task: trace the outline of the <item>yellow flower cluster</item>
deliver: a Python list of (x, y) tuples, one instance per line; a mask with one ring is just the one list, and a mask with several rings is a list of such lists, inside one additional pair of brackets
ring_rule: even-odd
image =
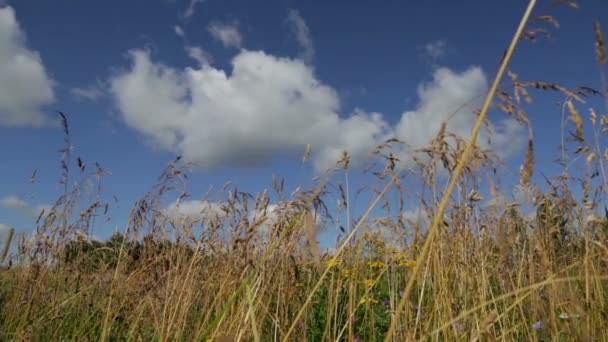
[(336, 266), (340, 264), (340, 259), (336, 258), (329, 258), (331, 259), (327, 260), (325, 264), (327, 268), (335, 267)]
[(416, 265), (416, 261), (414, 260), (404, 260), (399, 262), (399, 266), (410, 268), (414, 268)]
[(350, 270), (345, 268), (345, 269), (342, 270), (342, 275), (344, 278), (348, 278), (352, 276), (353, 274), (354, 273)]
[(406, 253), (402, 252), (393, 251), (392, 255), (391, 256), (391, 260), (397, 264), (398, 265), (402, 267), (412, 268), (416, 266), (416, 261), (414, 260), (408, 259)]
[(375, 261), (373, 262), (368, 262), (368, 266), (372, 268), (385, 268), (386, 266), (386, 264), (384, 262), (380, 261)]

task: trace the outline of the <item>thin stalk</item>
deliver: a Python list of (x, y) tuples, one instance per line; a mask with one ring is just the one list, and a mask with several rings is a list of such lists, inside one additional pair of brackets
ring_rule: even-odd
[(418, 258), (411, 275), (408, 280), (407, 286), (394, 314), (391, 319), (391, 323), (385, 338), (385, 342), (391, 341), (397, 325), (399, 315), (408, 300), (414, 286), (417, 274), (420, 270), (422, 261), (426, 258), (438, 229), (439, 225), (443, 220), (443, 216), (448, 204), (450, 198), (476, 143), (477, 137), (493, 99), (494, 95), (503, 76), (519, 41), (525, 26), (537, 1), (535, 0), (530, 0), (527, 8), (522, 18), (515, 34), (507, 51), (492, 85), (487, 95), (484, 103), (472, 131), (469, 143), (466, 145), (457, 165), (453, 176), (447, 190), (443, 197), (433, 221), (421, 253)]

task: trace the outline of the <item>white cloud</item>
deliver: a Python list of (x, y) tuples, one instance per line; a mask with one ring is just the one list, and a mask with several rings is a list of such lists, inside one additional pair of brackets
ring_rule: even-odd
[[(259, 164), (280, 153), (301, 153), (311, 143), (313, 163), (318, 171), (331, 167), (340, 159), (344, 150), (348, 151), (354, 164), (358, 163), (378, 145), (389, 138), (397, 137), (413, 148), (425, 145), (436, 136), (442, 121), (447, 121), (447, 130), (468, 138), (476, 118), (472, 110), (479, 105), (487, 88), (487, 78), (479, 67), (473, 67), (459, 73), (446, 68), (436, 68), (431, 81), (419, 85), (417, 93), (419, 100), (415, 110), (404, 112), (395, 127), (389, 126), (382, 114), (357, 109), (347, 116), (339, 116), (340, 100), (335, 90), (317, 79), (312, 68), (298, 59), (280, 58), (258, 51), (241, 50), (233, 59), (231, 74), (203, 63), (197, 68), (178, 69), (152, 61), (148, 52), (134, 49), (130, 54), (133, 63), (130, 69), (114, 76), (111, 81), (111, 88), (118, 107), (126, 123), (149, 138), (161, 148), (183, 155), (185, 159), (204, 167)], [(478, 140), (480, 146), (493, 148), (504, 158), (521, 149), (525, 140), (522, 127), (512, 119), (506, 118), (489, 127), (493, 130), (491, 147), (487, 142), (488, 133), (483, 131)], [(411, 157), (404, 151), (400, 157), (407, 163)]]
[(232, 61), (233, 69), (231, 75), (209, 66), (180, 70), (152, 62), (147, 52), (138, 50), (130, 52), (134, 63), (130, 70), (113, 78), (111, 87), (119, 108), (127, 124), (143, 133), (164, 148), (181, 154), (188, 160), (207, 167), (223, 164), (242, 165), (264, 162), (276, 153), (287, 152), (302, 153), (307, 144), (311, 144), (318, 168), (330, 167), (339, 159), (343, 150), (347, 148), (354, 159), (369, 152), (385, 137), (384, 130), (387, 126), (380, 114), (357, 111), (347, 119), (338, 117), (339, 100), (335, 91), (315, 78), (311, 69), (299, 60), (273, 57), (262, 52), (242, 51)]
[(27, 48), (25, 36), (19, 25), (12, 7), (8, 6), (0, 8), (0, 81), (0, 126), (41, 126), (49, 122), (48, 118), (41, 111), (41, 107), (54, 101), (52, 82), (46, 72), (45, 68), (38, 53)]
[(301, 48), (302, 49), (300, 57), (307, 63), (311, 63), (315, 55), (315, 51), (311, 36), (309, 27), (308, 26), (297, 10), (290, 9), (288, 13), (287, 20), (292, 32)]
[(242, 44), (242, 37), (239, 31), (238, 26), (236, 23), (229, 24), (229, 23), (212, 22), (208, 27), (208, 31), (209, 31), (213, 38), (221, 42), (224, 47), (229, 47), (240, 48)]
[(38, 217), (42, 210), (48, 211), (51, 207), (50, 205), (35, 205), (31, 204), (24, 200), (18, 197), (14, 196), (9, 196), (0, 198), (0, 206), (7, 209), (14, 210), (31, 217)]
[(433, 62), (438, 61), (437, 60), (445, 55), (446, 51), (447, 45), (446, 41), (442, 40), (438, 40), (427, 43), (424, 47), (424, 50), (428, 57), (430, 57), (432, 61)]
[(197, 4), (205, 2), (207, 0), (190, 0), (189, 3), (188, 7), (187, 7), (182, 16), (187, 19), (188, 19), (194, 15), (195, 13), (196, 6)]
[[(270, 234), (275, 226), (283, 220), (291, 220), (298, 217), (299, 212), (295, 206), (291, 203), (286, 201), (282, 201), (268, 204), (266, 208), (258, 210), (250, 210), (248, 218), (251, 224), (258, 222), (262, 222), (256, 227), (256, 231), (264, 235)], [(316, 234), (322, 233), (326, 229), (325, 224), (325, 219), (313, 209), (311, 212)]]
[(176, 202), (169, 205), (163, 210), (164, 214), (171, 218), (178, 220), (181, 219), (188, 219), (195, 220), (204, 218), (211, 219), (220, 219), (225, 218), (226, 214), (222, 207), (221, 203), (205, 201), (206, 200), (188, 200), (186, 201)]
[(174, 27), (174, 31), (176, 35), (180, 37), (184, 37), (185, 36), (185, 32), (183, 30), (179, 25), (175, 25)]
[(190, 57), (195, 60), (200, 64), (198, 65), (209, 65), (212, 63), (212, 59), (210, 55), (199, 47), (190, 46), (186, 46), (185, 49), (189, 57)]
[(85, 87), (74, 87), (70, 89), (70, 93), (78, 100), (84, 100), (95, 101), (99, 99), (105, 95), (102, 86), (101, 82), (98, 80), (95, 84)]
[(0, 200), (0, 206), (10, 209), (21, 209), (26, 208), (29, 206), (27, 202), (15, 196), (8, 196), (1, 199)]
[[(487, 89), (487, 80), (481, 69), (477, 67), (473, 67), (461, 73), (443, 67), (434, 70), (433, 81), (419, 85), (417, 92), (419, 102), (416, 110), (404, 112), (399, 122), (395, 128), (396, 137), (404, 141), (412, 147), (419, 147), (425, 145), (436, 136), (443, 121), (447, 121), (447, 130), (465, 138), (470, 137), (471, 130), (477, 117), (472, 110), (479, 106)], [(502, 157), (508, 157), (514, 152), (521, 149), (525, 140), (523, 128), (514, 119), (506, 118), (491, 126), (492, 132), (492, 146), (487, 144), (488, 132), (482, 131), (478, 138), (478, 144), (483, 147), (491, 147)]]

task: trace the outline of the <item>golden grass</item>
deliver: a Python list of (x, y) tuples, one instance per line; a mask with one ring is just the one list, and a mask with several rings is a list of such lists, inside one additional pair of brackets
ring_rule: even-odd
[[(97, 185), (108, 172), (98, 165), (91, 171), (81, 158), (76, 158), (77, 173), (72, 175), (69, 128), (66, 116), (61, 114), (66, 143), (60, 176), (64, 191), (51, 209), (39, 216), (34, 234), (21, 237), (15, 252), (9, 255), (12, 267), (0, 273), (0, 340), (275, 341), (398, 341), (431, 340), (481, 341), (608, 340), (605, 324), (608, 314), (608, 215), (602, 212), (608, 181), (604, 167), (608, 154), (600, 139), (608, 130), (608, 115), (590, 107), (588, 120), (583, 116), (584, 95), (606, 96), (606, 92), (586, 87), (571, 89), (551, 83), (522, 81), (507, 66), (518, 42), (543, 32), (525, 27), (535, 2), (531, 0), (480, 111), (469, 141), (453, 134), (445, 122), (429, 145), (413, 151), (414, 165), (402, 163), (398, 157), (404, 143), (392, 138), (377, 148), (374, 163), (366, 171), (371, 184), (352, 192), (348, 175), (354, 171), (346, 151), (335, 172), (310, 189), (297, 189), (290, 195), (284, 194), (284, 181), (273, 177), (271, 185), (281, 202), (271, 214), (269, 190), (248, 195), (227, 184), (217, 195), (221, 200), (221, 212), (192, 219), (169, 216), (162, 208), (166, 199), (187, 199), (187, 165), (179, 157), (165, 169), (154, 188), (134, 204), (124, 230), (103, 243), (87, 239), (93, 222), (109, 215), (110, 203), (102, 201)], [(545, 187), (534, 184), (534, 144), (531, 123), (519, 102), (532, 103), (532, 91), (552, 91), (565, 97), (564, 110), (569, 114), (562, 127), (573, 127), (572, 138), (564, 141), (560, 163), (565, 171), (555, 178), (545, 178)], [(491, 107), (502, 111), (530, 127), (530, 138), (520, 172), (520, 189), (527, 199), (509, 200), (500, 179), (501, 162), (491, 152), (475, 144), (477, 135), (487, 121), (486, 114)], [(321, 251), (316, 240), (321, 215), (344, 234), (334, 251)], [(598, 22), (594, 27), (598, 65), (605, 65), (605, 48)], [(360, 213), (353, 212), (353, 193), (370, 195), (369, 205)], [(560, 26), (555, 18), (540, 14), (534, 21)], [(405, 216), (406, 204), (419, 206), (418, 217)], [(90, 188), (70, 187), (70, 179), (77, 177), (80, 184), (93, 184)], [(91, 204), (79, 204), (88, 190), (95, 199)], [(499, 87), (503, 75), (508, 74), (510, 85)], [(577, 6), (572, 1), (555, 1), (555, 5)], [(12, 235), (4, 247), (2, 259), (6, 256)], [(307, 146), (303, 162), (314, 152)]]

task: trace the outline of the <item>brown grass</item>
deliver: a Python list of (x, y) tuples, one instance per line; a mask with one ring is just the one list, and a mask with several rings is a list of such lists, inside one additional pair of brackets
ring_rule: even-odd
[[(100, 181), (110, 173), (98, 164), (87, 164), (82, 157), (73, 158), (67, 116), (61, 114), (65, 138), (61, 167), (62, 193), (49, 211), (40, 214), (33, 234), (20, 237), (14, 252), (8, 255), (12, 266), (0, 274), (0, 340), (302, 341), (523, 340), (608, 340), (605, 324), (608, 314), (608, 215), (605, 211), (608, 177), (604, 167), (608, 154), (601, 140), (608, 130), (608, 116), (584, 103), (584, 96), (604, 96), (605, 92), (586, 87), (571, 89), (551, 83), (523, 81), (506, 67), (525, 28), (533, 3), (531, 2), (480, 111), (470, 140), (458, 137), (445, 122), (430, 143), (412, 152), (413, 162), (408, 164), (398, 158), (408, 146), (393, 138), (378, 147), (364, 172), (369, 183), (355, 189), (348, 176), (356, 171), (346, 150), (336, 169), (309, 189), (298, 188), (291, 194), (285, 193), (285, 180), (272, 176), (271, 189), (249, 195), (228, 183), (220, 190), (203, 198), (219, 207), (196, 217), (175, 217), (163, 210), (167, 200), (181, 202), (191, 196), (188, 192), (189, 165), (178, 157), (162, 172), (155, 187), (134, 203), (123, 229), (106, 242), (91, 241), (91, 227), (110, 216), (113, 201), (101, 197)], [(535, 164), (532, 126), (521, 102), (532, 105), (534, 92), (547, 91), (564, 98), (564, 130), (571, 130), (571, 139), (564, 139), (560, 160), (563, 172), (552, 178), (544, 176)], [(486, 112), (493, 107), (529, 126), (529, 140), (520, 172), (519, 188), (525, 197), (514, 199), (509, 196), (512, 190), (502, 184), (501, 171), (506, 168), (493, 152), (476, 145), (476, 135), (487, 123)], [(318, 245), (319, 217), (342, 234), (336, 250), (323, 251)], [(363, 196), (370, 198), (366, 210), (356, 213), (354, 203)], [(559, 27), (553, 16), (539, 15), (535, 21)], [(595, 23), (596, 51), (604, 46), (599, 24)], [(302, 162), (307, 162), (313, 152), (308, 146)], [(502, 74), (507, 74), (511, 83), (501, 86)], [(269, 191), (274, 191), (280, 202), (272, 203)], [(576, 7), (572, 1), (557, 1), (553, 3)], [(411, 207), (417, 207), (416, 215), (404, 215)], [(9, 237), (2, 255), (3, 261), (11, 241)], [(536, 171), (543, 184), (534, 183)], [(95, 199), (83, 205), (85, 197)]]

